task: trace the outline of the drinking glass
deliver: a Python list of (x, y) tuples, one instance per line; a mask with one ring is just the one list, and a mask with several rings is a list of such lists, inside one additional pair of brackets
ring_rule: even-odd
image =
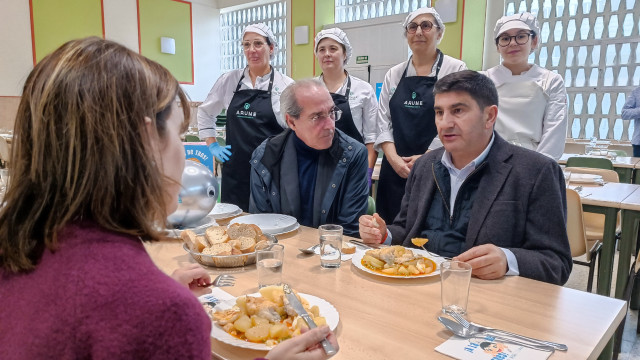
[(326, 268), (336, 268), (340, 267), (341, 261), (342, 236), (343, 230), (341, 225), (326, 224), (319, 227), (320, 257), (321, 263), (321, 267)]
[(563, 171), (565, 182), (566, 187), (568, 187), (570, 183), (571, 175), (571, 171), (566, 169)]
[(284, 251), (284, 246), (280, 244), (274, 244), (262, 250), (256, 250), (256, 264), (258, 271), (258, 287), (260, 288), (272, 285), (280, 285), (282, 282), (282, 274)]
[(441, 264), (441, 293), (442, 309), (443, 313), (450, 312), (455, 312), (462, 315), (466, 314), (467, 308), (472, 267), (468, 263), (457, 261), (446, 261)]

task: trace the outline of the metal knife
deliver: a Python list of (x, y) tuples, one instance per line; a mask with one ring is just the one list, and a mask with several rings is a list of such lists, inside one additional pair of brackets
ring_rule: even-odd
[[(310, 329), (318, 327), (304, 308), (300, 301), (294, 293), (288, 284), (284, 284), (283, 289), (286, 297), (289, 303), (300, 317), (306, 322)], [(321, 344), (324, 350), (327, 355), (331, 356), (336, 355), (337, 351), (326, 338), (322, 340)]]

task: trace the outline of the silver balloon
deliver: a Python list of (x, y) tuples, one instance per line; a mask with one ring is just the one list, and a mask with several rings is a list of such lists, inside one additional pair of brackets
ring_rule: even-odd
[(178, 207), (176, 211), (169, 216), (167, 220), (170, 226), (178, 227), (180, 226), (184, 227), (197, 222), (207, 216), (214, 207), (216, 203), (218, 192), (218, 181), (210, 170), (204, 165), (198, 162), (191, 160), (186, 160), (184, 170), (182, 176), (182, 188), (179, 194)]

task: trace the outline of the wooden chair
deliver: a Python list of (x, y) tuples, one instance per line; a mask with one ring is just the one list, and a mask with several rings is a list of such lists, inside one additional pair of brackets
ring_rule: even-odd
[(591, 292), (593, 284), (595, 264), (597, 258), (599, 263), (600, 255), (600, 251), (602, 244), (599, 240), (591, 241), (587, 240), (583, 217), (583, 212), (582, 205), (579, 194), (575, 190), (567, 189), (566, 193), (567, 201), (567, 230), (572, 256), (573, 258), (581, 256), (586, 254), (586, 261), (581, 261), (574, 259), (572, 263), (589, 267), (589, 271), (587, 287), (587, 291)]
[[(602, 240), (603, 236), (605, 216), (600, 214), (585, 212), (584, 215), (584, 221), (587, 240), (591, 243), (597, 240)], [(613, 170), (608, 170), (593, 168), (573, 167), (569, 170), (573, 173), (601, 175), (605, 182), (619, 182), (618, 173)], [(618, 214), (616, 225), (616, 234), (620, 234), (621, 230), (621, 223), (620, 214)], [(582, 190), (588, 192), (588, 187)]]
[(613, 170), (614, 168), (611, 160), (605, 158), (583, 157), (572, 157), (567, 160), (566, 167), (574, 167), (597, 168), (602, 169)]

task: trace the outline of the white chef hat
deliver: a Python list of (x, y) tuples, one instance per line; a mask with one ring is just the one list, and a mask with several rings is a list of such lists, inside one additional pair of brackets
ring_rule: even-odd
[(514, 29), (524, 29), (529, 30), (534, 32), (536, 36), (539, 36), (540, 30), (538, 22), (536, 16), (528, 12), (523, 12), (523, 13), (504, 16), (497, 21), (494, 30), (494, 39), (497, 39), (499, 35), (509, 30)]
[(247, 32), (256, 33), (268, 39), (270, 43), (274, 45), (274, 51), (270, 55), (270, 60), (273, 60), (276, 52), (278, 48), (278, 44), (274, 34), (268, 26), (264, 23), (257, 23), (246, 26), (242, 34), (243, 38)]
[(416, 10), (408, 14), (404, 21), (402, 27), (406, 30), (410, 22), (420, 15), (425, 14), (432, 14), (435, 20), (437, 25), (442, 33), (442, 35), (438, 41), (438, 45), (444, 36), (445, 26), (437, 11), (433, 8), (429, 7), (424, 7)]
[(344, 46), (346, 51), (346, 57), (344, 61), (344, 65), (346, 65), (350, 59), (352, 55), (352, 48), (345, 32), (339, 28), (335, 27), (335, 28), (326, 29), (319, 32), (316, 36), (314, 40), (314, 52), (317, 52), (318, 45), (322, 39), (326, 38), (330, 38), (338, 42)]

